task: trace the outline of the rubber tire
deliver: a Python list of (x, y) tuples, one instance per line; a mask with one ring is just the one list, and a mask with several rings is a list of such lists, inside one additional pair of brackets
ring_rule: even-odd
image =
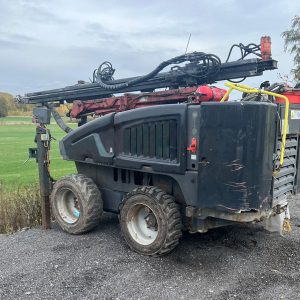
[[(72, 174), (63, 177), (55, 183), (53, 190), (51, 194), (51, 201), (52, 213), (60, 227), (67, 233), (75, 235), (85, 233), (90, 231), (98, 225), (101, 216), (103, 212), (103, 203), (100, 191), (92, 179), (85, 176), (81, 174)], [(59, 192), (63, 188), (67, 188), (71, 190), (76, 196), (78, 200), (79, 208), (80, 212), (80, 216), (77, 222), (73, 224), (69, 224), (62, 219), (57, 209), (56, 202)]]
[[(172, 251), (177, 246), (182, 235), (182, 222), (180, 213), (177, 205), (175, 202), (174, 197), (168, 194), (161, 189), (156, 187), (145, 186), (134, 189), (132, 192), (128, 193), (122, 202), (120, 209), (120, 215), (119, 215), (121, 231), (126, 242), (131, 249), (140, 254), (151, 256), (159, 256), (164, 255)], [(134, 240), (128, 230), (127, 225), (127, 214), (132, 207), (138, 203), (145, 204), (155, 213), (159, 227), (158, 235), (154, 242), (148, 245), (142, 245)]]

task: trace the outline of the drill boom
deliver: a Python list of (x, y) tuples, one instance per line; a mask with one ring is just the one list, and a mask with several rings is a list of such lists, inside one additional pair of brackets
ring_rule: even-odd
[[(189, 63), (179, 69), (172, 69), (168, 72), (159, 73), (151, 79), (118, 89), (110, 90), (101, 87), (98, 82), (78, 84), (62, 88), (25, 94), (25, 96), (18, 96), (17, 101), (26, 104), (44, 104), (52, 102), (64, 102), (71, 103), (77, 100), (85, 101), (95, 99), (99, 99), (109, 97), (115, 93), (140, 92), (152, 92), (160, 88), (168, 88), (172, 89), (182, 87), (186, 87), (204, 84), (208, 84), (223, 80), (243, 78), (262, 75), (263, 71), (268, 70), (272, 70), (277, 68), (277, 61), (271, 59), (263, 61), (257, 58), (253, 58), (224, 63), (221, 63), (219, 71), (214, 74), (207, 76), (201, 76), (200, 71), (200, 66), (196, 63)], [(108, 84), (112, 84), (116, 85), (128, 82), (138, 77), (114, 80), (105, 82)]]

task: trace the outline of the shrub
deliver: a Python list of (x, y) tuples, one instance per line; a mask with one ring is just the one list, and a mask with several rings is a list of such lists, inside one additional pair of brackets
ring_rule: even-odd
[(39, 191), (35, 186), (22, 187), (15, 191), (5, 190), (3, 186), (2, 187), (0, 183), (0, 233), (11, 233), (15, 231), (19, 230), (25, 227), (30, 227), (35, 226), (41, 224), (41, 211)]
[(6, 117), (8, 112), (6, 103), (0, 96), (0, 117)]

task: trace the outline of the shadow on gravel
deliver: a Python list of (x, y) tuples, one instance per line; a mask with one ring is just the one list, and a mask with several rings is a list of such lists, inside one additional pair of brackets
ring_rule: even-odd
[[(271, 233), (267, 231), (260, 225), (240, 225), (238, 224), (225, 227), (213, 229), (210, 230), (206, 233), (199, 233), (191, 234), (185, 231), (176, 250), (172, 253), (163, 257), (173, 256), (176, 257), (180, 253), (184, 252), (183, 257), (187, 257), (190, 254), (200, 253), (202, 252), (206, 253), (209, 251), (217, 250), (221, 248), (229, 253), (250, 253), (268, 245), (273, 244), (272, 246), (273, 250), (275, 246), (274, 241), (278, 244), (294, 243), (298, 244), (298, 241), (292, 241), (289, 239), (289, 235), (281, 236), (277, 233)], [(119, 239), (121, 243), (125, 243), (122, 238), (119, 226), (119, 221), (117, 216), (113, 214), (105, 213), (102, 218), (98, 227), (91, 233), (89, 235), (95, 234), (96, 235), (105, 233), (106, 234), (112, 234)], [(293, 225), (296, 230), (300, 225), (296, 221)], [(57, 228), (56, 230), (61, 230)]]
[[(291, 239), (290, 236), (281, 236), (276, 233), (269, 233), (260, 225), (239, 225), (223, 227), (210, 230), (206, 233), (201, 233), (192, 234), (184, 232), (179, 245), (173, 252), (165, 256), (158, 258), (145, 257), (137, 254), (128, 249), (121, 235), (119, 227), (118, 217), (110, 214), (105, 214), (94, 234), (105, 234), (112, 235), (129, 251), (129, 256), (134, 255), (151, 262), (158, 260), (171, 264), (176, 268), (189, 268), (199, 270), (199, 265), (204, 270), (210, 272), (216, 268), (222, 268), (228, 263), (230, 264), (233, 259), (238, 258), (251, 260), (251, 256), (256, 257), (257, 262), (269, 255), (271, 256), (279, 253), (284, 256), (300, 251), (300, 241)], [(281, 261), (286, 260), (281, 257)], [(276, 265), (275, 261), (272, 265)]]

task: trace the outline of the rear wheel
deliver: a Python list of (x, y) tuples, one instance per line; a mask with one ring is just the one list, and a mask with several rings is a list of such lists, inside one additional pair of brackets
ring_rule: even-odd
[(141, 254), (153, 256), (157, 256), (166, 254), (173, 250), (178, 245), (182, 232), (182, 223), (180, 213), (177, 205), (175, 202), (173, 197), (157, 187), (140, 187), (142, 188), (137, 188), (127, 195), (122, 204), (120, 212), (120, 224), (122, 233), (129, 247), (135, 251)]
[(100, 192), (93, 180), (81, 174), (71, 174), (63, 177), (55, 183), (51, 196), (52, 213), (60, 226), (63, 230), (71, 234), (79, 234), (87, 232), (93, 229), (99, 223), (99, 219), (103, 211), (103, 203)]

